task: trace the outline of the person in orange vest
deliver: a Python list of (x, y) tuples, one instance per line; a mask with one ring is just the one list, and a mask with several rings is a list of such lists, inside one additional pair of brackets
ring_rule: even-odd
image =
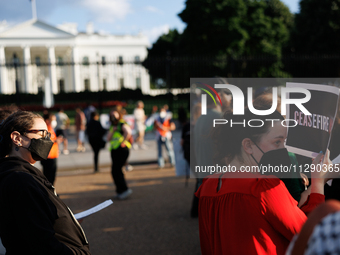
[(45, 176), (52, 185), (54, 185), (57, 169), (57, 159), (59, 156), (59, 148), (58, 144), (61, 142), (62, 138), (63, 137), (57, 138), (55, 131), (54, 133), (54, 128), (56, 125), (56, 116), (52, 114), (48, 113), (43, 114), (43, 118), (47, 126), (49, 134), (50, 133), (51, 133), (51, 137), (50, 138), (52, 142), (54, 142), (47, 159), (46, 160), (42, 160), (40, 161), (43, 168), (43, 172)]
[(168, 153), (169, 159), (172, 166), (175, 166), (175, 158), (173, 146), (172, 141), (172, 135), (171, 131), (175, 130), (176, 128), (175, 124), (173, 123), (171, 118), (171, 114), (167, 113), (166, 108), (162, 107), (160, 110), (160, 113), (158, 119), (157, 117), (154, 124), (157, 132), (156, 131), (156, 136), (158, 151), (158, 164), (160, 168), (164, 168), (164, 159), (162, 155), (162, 145), (164, 144)]

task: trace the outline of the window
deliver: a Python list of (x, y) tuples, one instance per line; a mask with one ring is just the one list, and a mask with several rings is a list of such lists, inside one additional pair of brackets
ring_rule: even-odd
[(13, 53), (13, 63), (15, 64), (19, 64), (19, 60), (20, 62), (19, 58), (18, 58), (16, 53)]
[(137, 89), (141, 89), (141, 79), (142, 78), (138, 77), (136, 79), (136, 87)]
[(120, 78), (119, 81), (120, 89), (124, 88), (124, 78)]
[(85, 79), (84, 82), (84, 86), (85, 90), (89, 91), (90, 89), (90, 79)]
[(91, 63), (89, 63), (89, 58), (86, 56), (83, 57), (83, 63), (82, 61), (83, 65), (87, 66)]
[(103, 90), (107, 90), (107, 80), (105, 77), (103, 80)]
[(63, 58), (59, 56), (57, 59), (57, 65), (60, 66), (64, 65)]
[(41, 66), (41, 60), (39, 56), (38, 56), (36, 57), (35, 58), (35, 62), (36, 66)]
[(106, 64), (106, 60), (105, 56), (102, 56), (102, 65), (105, 66)]
[(135, 56), (134, 60), (135, 64), (140, 64), (140, 57), (139, 56)]
[(60, 79), (58, 82), (59, 88), (59, 93), (64, 93), (65, 91), (65, 84), (64, 79)]
[(122, 65), (123, 63), (123, 56), (119, 56), (118, 59), (118, 64)]

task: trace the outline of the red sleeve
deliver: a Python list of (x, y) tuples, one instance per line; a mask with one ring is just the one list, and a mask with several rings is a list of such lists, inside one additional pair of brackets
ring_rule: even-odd
[(324, 202), (325, 202), (325, 196), (321, 194), (317, 193), (311, 193), (308, 197), (305, 203), (301, 206), (301, 210), (308, 216), (309, 213), (313, 210), (319, 205)]
[(260, 200), (262, 213), (270, 224), (275, 230), (279, 232), (290, 241), (295, 234), (299, 232), (302, 226), (307, 219), (305, 213), (297, 206), (297, 202), (290, 194), (284, 184), (280, 180), (276, 178), (269, 179), (261, 179), (256, 186), (254, 192), (258, 196)]
[(75, 125), (78, 126), (80, 125), (80, 117), (79, 113), (76, 113), (75, 120)]
[(202, 184), (200, 185), (198, 189), (194, 194), (196, 197), (200, 198), (201, 192), (201, 190), (204, 188), (202, 188), (204, 183), (208, 180), (209, 177), (210, 176), (206, 177), (202, 180)]

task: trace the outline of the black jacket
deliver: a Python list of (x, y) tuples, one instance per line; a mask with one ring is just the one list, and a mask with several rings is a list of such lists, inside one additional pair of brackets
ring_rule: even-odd
[(61, 200), (56, 194), (52, 185), (39, 170), (27, 162), (17, 157), (9, 157), (0, 159), (0, 236), (5, 247), (7, 255), (31, 254), (38, 255), (71, 254), (86, 255), (90, 254), (88, 243), (82, 229), (70, 210)]
[(93, 119), (91, 119), (87, 125), (86, 133), (87, 133), (89, 140), (89, 142), (94, 149), (96, 148), (100, 149), (105, 147), (105, 142), (103, 139), (103, 137), (107, 131), (102, 126), (100, 122)]

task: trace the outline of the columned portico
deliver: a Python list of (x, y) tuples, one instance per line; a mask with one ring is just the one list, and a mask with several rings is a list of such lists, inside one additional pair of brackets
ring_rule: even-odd
[(23, 55), (24, 73), (24, 92), (29, 93), (36, 93), (36, 91), (32, 91), (32, 75), (31, 60), (30, 47), (28, 46), (24, 46), (23, 49)]
[[(46, 80), (50, 80), (47, 89), (56, 94), (62, 92), (80, 92), (86, 89), (96, 91), (105, 89), (109, 91), (119, 90), (123, 87), (134, 89), (140, 86), (143, 92), (149, 91), (149, 76), (144, 67), (132, 61), (145, 59), (147, 52), (147, 42), (146, 37), (140, 35), (136, 36), (126, 36), (104, 35), (96, 33), (79, 33), (67, 25), (58, 28), (38, 20), (32, 19), (0, 33), (0, 93), (9, 94), (18, 92), (27, 93), (37, 93), (45, 89)], [(6, 61), (11, 65), (5, 66)]]
[(53, 46), (49, 46), (48, 49), (48, 56), (49, 68), (49, 72), (50, 84), (52, 93), (57, 94), (58, 92), (57, 84), (56, 67), (55, 49), (55, 47)]
[(5, 65), (6, 64), (5, 57), (5, 48), (4, 46), (0, 46), (0, 93), (3, 94), (8, 93), (7, 76), (7, 69)]

